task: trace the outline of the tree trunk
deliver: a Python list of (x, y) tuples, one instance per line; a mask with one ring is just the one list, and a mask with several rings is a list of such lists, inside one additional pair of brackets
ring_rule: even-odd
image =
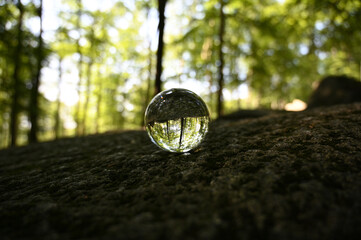
[(38, 16), (40, 20), (40, 30), (38, 38), (37, 59), (37, 72), (32, 84), (31, 95), (29, 109), (29, 115), (31, 126), (30, 132), (29, 135), (29, 143), (33, 143), (38, 141), (38, 127), (39, 105), (39, 90), (41, 73), (43, 57), (43, 41), (42, 36), (43, 32), (42, 21), (42, 16), (43, 0), (40, 0), (40, 5), (38, 9)]
[(59, 57), (59, 62), (58, 73), (59, 71), (58, 80), (58, 91), (57, 102), (57, 106), (55, 116), (55, 128), (54, 126), (55, 137), (57, 140), (60, 136), (60, 122), (61, 122), (60, 118), (61, 104), (60, 100), (61, 92), (62, 72), (62, 57)]
[(100, 69), (98, 69), (98, 75), (97, 77), (99, 82), (98, 91), (99, 91), (97, 97), (96, 110), (95, 127), (95, 132), (98, 133), (99, 131), (99, 120), (101, 116), (101, 112), (102, 94), (102, 90), (103, 86), (100, 71)]
[[(143, 114), (142, 118), (142, 122), (141, 123), (143, 127), (144, 125), (144, 115), (148, 104), (149, 104), (150, 92), (152, 73), (153, 64), (152, 57), (152, 53), (151, 46), (152, 42), (150, 37), (149, 41), (148, 50), (148, 75), (144, 101), (143, 106), (142, 114)], [(150, 10), (151, 9), (147, 8), (147, 20), (149, 15)]]
[(10, 130), (10, 145), (15, 147), (17, 142), (18, 126), (19, 103), (19, 94), (21, 82), (20, 77), (21, 59), (23, 34), (22, 30), (24, 10), (21, 0), (18, 0), (17, 7), (19, 11), (18, 21), (17, 38), (17, 44), (14, 51), (14, 63), (13, 82), (12, 105), (11, 111)]
[(90, 93), (91, 83), (92, 71), (93, 61), (91, 58), (90, 61), (88, 65), (87, 73), (86, 90), (85, 100), (83, 112), (82, 127), (82, 135), (85, 135), (86, 133), (87, 119), (87, 115), (89, 103), (90, 96), (91, 92)]
[(152, 69), (152, 53), (150, 45), (151, 45), (151, 41), (149, 44), (149, 57), (148, 62), (149, 60), (148, 70), (148, 74), (147, 83), (145, 99), (144, 106), (144, 112), (149, 102), (150, 94), (151, 83)]
[(80, 45), (81, 33), (80, 28), (81, 28), (80, 24), (82, 12), (82, 2), (81, 0), (77, 0), (78, 11), (77, 12), (77, 21), (76, 26), (77, 30), (79, 33), (79, 37), (76, 42), (77, 53), (79, 54), (78, 69), (78, 82), (77, 91), (79, 99), (77, 105), (77, 107), (75, 115), (75, 121), (77, 125), (76, 128), (76, 135), (78, 136), (82, 133), (82, 128), (80, 119), (81, 99), (81, 95), (82, 75), (82, 69), (83, 59), (82, 50)]
[(164, 43), (163, 39), (165, 22), (165, 8), (167, 0), (158, 0), (159, 23), (158, 28), (158, 32), (159, 34), (158, 39), (157, 60), (156, 70), (155, 85), (155, 95), (162, 91), (162, 84), (161, 80), (162, 68), (162, 63), (163, 53)]
[(209, 69), (207, 69), (206, 74), (209, 78), (208, 80), (209, 84), (209, 107), (212, 113), (213, 111), (214, 113), (215, 108), (213, 107), (215, 106), (214, 101), (214, 94), (212, 90), (213, 83), (214, 81), (212, 71)]
[[(0, 117), (2, 131), (0, 134), (0, 148), (4, 148), (9, 146), (10, 144), (10, 139), (9, 135), (10, 133), (9, 124), (10, 124), (8, 116), (10, 116), (10, 113), (11, 109), (7, 107), (1, 110)], [(2, 92), (7, 91), (11, 91), (11, 87), (9, 90), (9, 86), (8, 84), (12, 82), (12, 76), (11, 78), (12, 71), (9, 71), (10, 68), (12, 70), (10, 66), (14, 64), (9, 61), (6, 61), (4, 57), (4, 60), (1, 59), (0, 65), (2, 66), (2, 74), (0, 74), (1, 79), (0, 80), (0, 88)], [(1, 102), (0, 104), (8, 105), (10, 103), (2, 101)]]
[(223, 50), (222, 50), (224, 43), (224, 38), (223, 40), (225, 28), (224, 2), (224, 0), (220, 0), (220, 17), (219, 38), (220, 43), (219, 48), (219, 68), (218, 72), (219, 72), (218, 82), (218, 86), (217, 107), (217, 113), (218, 117), (222, 116), (223, 114), (223, 95), (222, 91), (223, 91), (224, 80), (223, 71), (224, 65), (224, 61)]
[(241, 108), (241, 95), (240, 90), (241, 89), (237, 88), (237, 110), (239, 111)]

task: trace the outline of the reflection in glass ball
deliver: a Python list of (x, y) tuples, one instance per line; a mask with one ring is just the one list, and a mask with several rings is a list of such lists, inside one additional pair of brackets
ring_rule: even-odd
[(173, 152), (186, 152), (196, 148), (204, 138), (208, 130), (208, 126), (210, 118), (208, 108), (202, 99), (196, 94), (189, 90), (177, 88), (173, 88), (162, 92), (158, 94), (152, 99), (145, 112), (145, 123), (148, 134), (153, 142), (154, 143), (161, 148)]

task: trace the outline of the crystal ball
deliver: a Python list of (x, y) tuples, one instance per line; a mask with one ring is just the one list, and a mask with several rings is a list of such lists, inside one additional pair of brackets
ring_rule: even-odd
[(172, 152), (187, 152), (197, 147), (205, 137), (207, 132), (210, 119), (208, 108), (203, 100), (196, 94), (190, 90), (178, 88), (173, 88), (159, 93), (152, 99), (147, 108), (145, 114), (145, 126), (148, 134), (154, 144), (163, 149)]

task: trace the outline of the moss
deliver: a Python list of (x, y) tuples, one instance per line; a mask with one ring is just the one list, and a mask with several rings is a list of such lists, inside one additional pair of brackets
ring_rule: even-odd
[(144, 131), (133, 131), (89, 136), (80, 138), (66, 139), (0, 151), (0, 235), (5, 239), (206, 239), (350, 239), (360, 235), (361, 213), (361, 144), (361, 103), (316, 109), (298, 113), (270, 112), (242, 112), (213, 122), (205, 141), (194, 151), (189, 154), (175, 154), (162, 151), (152, 144)]

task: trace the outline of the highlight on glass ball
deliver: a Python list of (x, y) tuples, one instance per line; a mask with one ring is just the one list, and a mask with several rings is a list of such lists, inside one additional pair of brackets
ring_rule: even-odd
[(210, 119), (208, 108), (202, 99), (198, 95), (187, 89), (175, 88), (166, 90), (158, 94), (152, 99), (147, 108), (145, 114), (145, 124), (148, 134), (154, 144), (155, 143), (158, 147), (171, 152), (187, 152), (197, 147), (202, 141), (204, 139), (207, 132)]

